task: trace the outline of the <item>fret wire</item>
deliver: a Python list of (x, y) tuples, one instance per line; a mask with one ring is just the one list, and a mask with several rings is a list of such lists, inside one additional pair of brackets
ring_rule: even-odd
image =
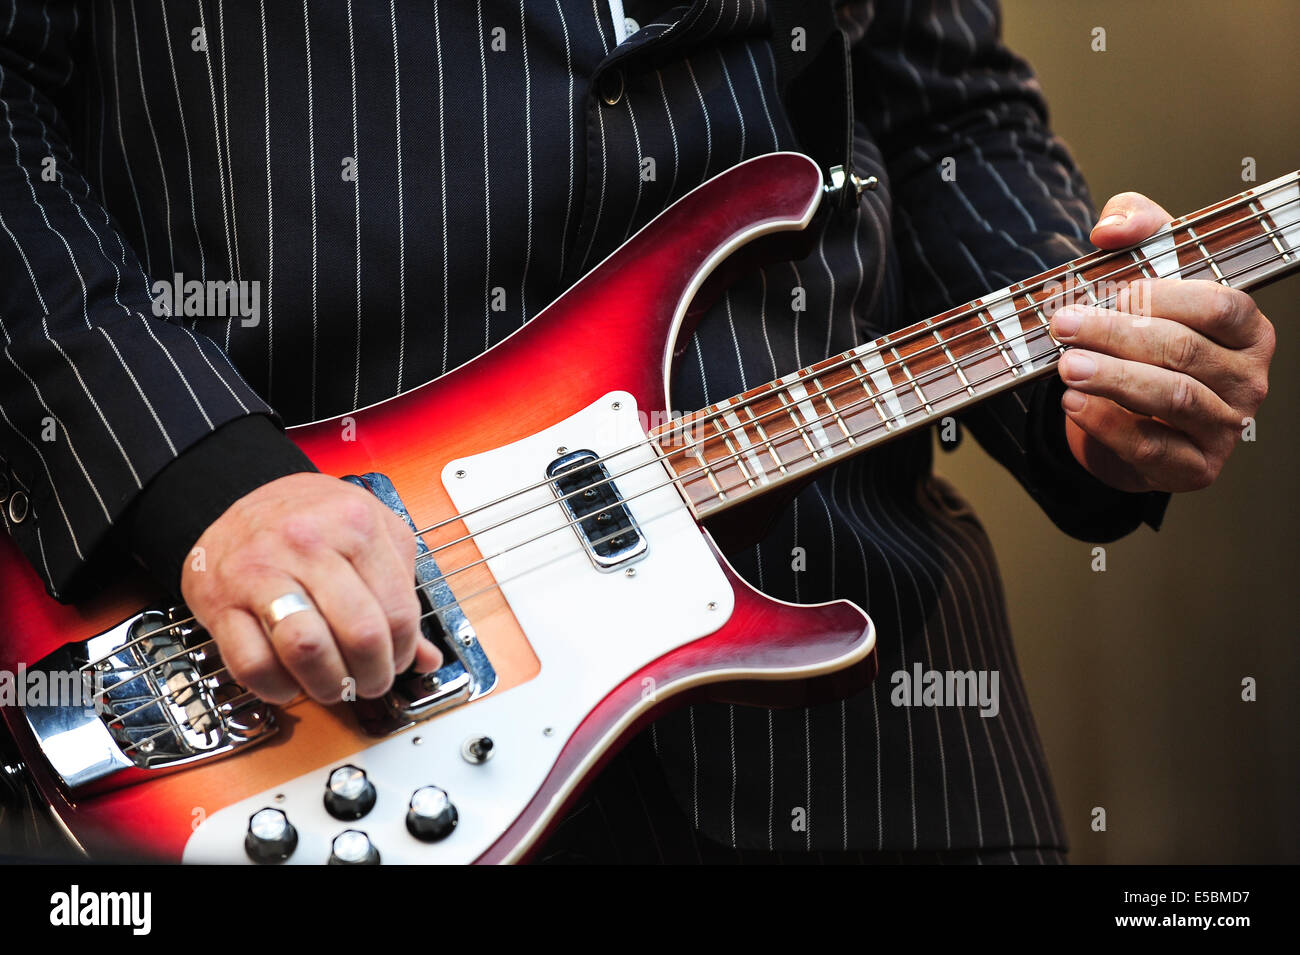
[(1044, 314), (1037, 300), (1033, 298), (1030, 290), (1026, 289), (1023, 296), (1031, 304), (1033, 313), (1035, 314), (1042, 326), (1050, 329), (1050, 322)]
[[(976, 393), (967, 378), (959, 362), (955, 359), (947, 345), (942, 338), (937, 329), (932, 329), (932, 333), (934, 337), (939, 344), (970, 396), (974, 397)], [(925, 323), (929, 328), (932, 324), (930, 319), (926, 319)]]
[(726, 500), (721, 484), (717, 479), (707, 459), (698, 443), (692, 443), (691, 448), (700, 462), (703, 471), (703, 475), (713, 487), (717, 495), (720, 500)]
[(1204, 253), (1206, 262), (1214, 273), (1218, 281), (1224, 284), (1228, 284), (1222, 272), (1214, 260), (1209, 250), (1196, 234), (1191, 225), (1185, 227), (1187, 232), (1190, 237), (1196, 240), (1197, 247)]
[(871, 401), (874, 408), (882, 423), (888, 428), (891, 418), (885, 414), (875, 393), (872, 389), (869, 374), (863, 361), (859, 358), (856, 363), (861, 370), (860, 376), (854, 369), (854, 361), (848, 362), (848, 368), (862, 386)]
[(1139, 248), (1133, 248), (1130, 253), (1144, 278), (1158, 278), (1158, 274), (1152, 275), (1153, 270), (1145, 253)]
[[(727, 449), (733, 456), (733, 462), (748, 482), (751, 487), (757, 486), (754, 478), (750, 476), (749, 471), (732, 443), (730, 436), (730, 428), (725, 433), (718, 423), (722, 415), (715, 413), (712, 419), (712, 424), (722, 439)], [(714, 405), (715, 409), (720, 406)]]
[[(1294, 254), (1282, 246), (1276, 231), (1281, 231), (1276, 229), (1276, 221), (1274, 220), (1274, 233), (1270, 237), (1274, 246), (1282, 255), (1284, 261), (1290, 261)], [(1273, 219), (1267, 210), (1259, 203), (1252, 199), (1248, 204), (1249, 208), (1256, 209), (1256, 216), (1253, 218), (1261, 218), (1265, 217)]]
[(933, 410), (929, 402), (924, 393), (916, 382), (905, 361), (896, 346), (890, 349), (898, 360), (901, 369), (919, 398), (927, 413), (928, 414), (933, 414)]
[(832, 402), (829, 392), (839, 385), (835, 386), (831, 389), (824, 388), (817, 376), (811, 376), (811, 380), (816, 384), (820, 392), (820, 396), (830, 410), (835, 421), (845, 436), (851, 447), (856, 445), (853, 435), (845, 425), (838, 410)]
[(772, 458), (776, 463), (782, 475), (787, 474), (787, 470), (782, 460), (759, 420), (754, 415), (748, 404), (743, 408), (754, 426)]
[(795, 422), (797, 432), (809, 449), (812, 454), (814, 461), (820, 460), (818, 451), (809, 439), (802, 423), (802, 415), (796, 418), (798, 410), (795, 404), (785, 393), (789, 386), (785, 384), (784, 380), (781, 380), (782, 388), (778, 390), (777, 395), (791, 420)]
[[(1042, 311), (1041, 307), (1037, 301), (1033, 296), (1030, 290), (1026, 289), (1023, 296), (1031, 305), (1034, 312), (1043, 328), (1047, 330), (1048, 335), (1053, 344), (1058, 355), (1064, 354), (1065, 348), (1050, 335), (1050, 322)], [(1099, 303), (1099, 307), (1105, 307)]]
[[(758, 449), (750, 439), (749, 435), (737, 411), (737, 398), (727, 399), (727, 410), (721, 417), (728, 423), (731, 434), (736, 434), (742, 447), (740, 453), (747, 461), (746, 470), (752, 472), (755, 481), (760, 484), (766, 484), (769, 480), (768, 468), (762, 464)], [(739, 406), (742, 410), (745, 406), (742, 401)]]
[(1012, 361), (1000, 336), (995, 334), (996, 326), (993, 322), (986, 320), (984, 316), (984, 308), (982, 304), (975, 310), (975, 316), (980, 322), (985, 332), (994, 343), (1014, 377), (1020, 374), (1016, 364)]
[(1072, 271), (1067, 271), (1067, 277), (1072, 276), (1078, 284), (1083, 286), (1085, 296), (1091, 300), (1091, 304), (1095, 305), (1099, 302), (1091, 288), (1091, 283), (1085, 281), (1082, 275), (1076, 270)]

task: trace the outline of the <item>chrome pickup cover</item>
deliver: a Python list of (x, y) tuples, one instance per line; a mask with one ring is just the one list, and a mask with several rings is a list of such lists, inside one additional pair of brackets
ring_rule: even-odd
[[(479, 698), (492, 690), (497, 682), (496, 673), (478, 640), (477, 635), (445, 579), (433, 554), (421, 536), (417, 534), (416, 581), (421, 603), (423, 632), (444, 652), (444, 665), (433, 674), (417, 674), (409, 671), (398, 675), (390, 692), (377, 701), (358, 700), (354, 708), (364, 730), (370, 735), (383, 736), (430, 717), (448, 708)], [(391, 481), (385, 475), (371, 472), (361, 476), (347, 476), (346, 480), (370, 492), (406, 522), (413, 534), (418, 531)]]
[(553, 491), (560, 502), (594, 566), (602, 572), (610, 572), (644, 555), (647, 548), (646, 540), (603, 461), (593, 450), (581, 450), (567, 453), (555, 459), (545, 470)]

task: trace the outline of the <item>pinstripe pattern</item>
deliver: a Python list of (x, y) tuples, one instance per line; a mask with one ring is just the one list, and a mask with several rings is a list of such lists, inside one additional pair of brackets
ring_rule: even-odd
[[(0, 455), (34, 505), (25, 522), (5, 525), (59, 595), (73, 588), (142, 484), (222, 422), (271, 409), (289, 423), (344, 413), (439, 375), (502, 338), (668, 204), (711, 175), (755, 154), (798, 147), (776, 88), (776, 67), (765, 0), (624, 3), (642, 29), (619, 45), (608, 5), (597, 0), (426, 2), (159, 0), (0, 0), (4, 55), (0, 62)], [(846, 597), (866, 606), (879, 627), (882, 682), (853, 699), (799, 711), (696, 705), (653, 727), (654, 764), (702, 839), (759, 851), (1011, 850), (1010, 862), (1064, 847), (1064, 832), (1009, 637), (1002, 589), (987, 537), (958, 495), (932, 474), (931, 438), (923, 434), (897, 441), (807, 487), (760, 544), (734, 558), (741, 572), (776, 597), (807, 602)], [(883, 183), (851, 212), (819, 223), (818, 245), (805, 261), (768, 266), (740, 280), (702, 321), (674, 383), (678, 409), (698, 408), (1078, 254), (1093, 208), (1077, 169), (1050, 131), (1029, 69), (998, 44), (997, 8), (982, 0), (843, 3), (839, 13), (855, 49), (856, 165)], [(1038, 429), (1048, 385), (985, 404), (966, 423), (1063, 526), (1086, 529), (1089, 501), (1053, 495)], [(965, 707), (913, 711), (890, 704), (888, 674), (916, 663), (933, 669), (998, 669), (1002, 712), (990, 720)], [(180, 272), (188, 279), (261, 281), (262, 321), (153, 316), (150, 283)], [(584, 815), (609, 819), (610, 791), (600, 783)], [(939, 180), (942, 158), (956, 158), (956, 182)], [(56, 422), (57, 440), (41, 440), (43, 419)], [(793, 570), (795, 547), (807, 553), (807, 569)], [(58, 175), (42, 177), (42, 160), (53, 156)]]

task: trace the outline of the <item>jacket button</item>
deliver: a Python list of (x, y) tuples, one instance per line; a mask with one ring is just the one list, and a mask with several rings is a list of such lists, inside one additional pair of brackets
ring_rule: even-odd
[(597, 83), (598, 93), (603, 102), (610, 106), (617, 105), (622, 99), (624, 92), (624, 78), (621, 70), (613, 69), (607, 71), (600, 76)]

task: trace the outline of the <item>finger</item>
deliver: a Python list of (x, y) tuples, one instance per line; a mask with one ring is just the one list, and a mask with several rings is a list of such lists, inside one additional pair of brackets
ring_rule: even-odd
[(417, 673), (430, 673), (440, 668), (444, 661), (443, 653), (429, 640), (422, 637), (416, 643), (416, 654), (412, 666)]
[[(269, 628), (268, 636), (280, 663), (313, 699), (325, 705), (341, 701), (349, 671), (322, 614), (314, 609), (292, 614)], [(277, 575), (260, 579), (254, 586), (247, 609), (263, 621), (272, 601), (285, 594), (298, 593), (315, 602), (316, 596), (308, 586), (289, 576)]]
[(1098, 351), (1111, 356), (1156, 365), (1191, 376), (1226, 398), (1229, 391), (1240, 386), (1248, 370), (1245, 356), (1224, 347), (1178, 322), (1092, 306), (1074, 305), (1057, 311), (1051, 318), (1051, 333), (1056, 340), (1080, 348)]
[[(1066, 415), (1064, 425), (1067, 444), (1076, 460), (1090, 473), (1109, 486), (1130, 493), (1137, 493), (1151, 490), (1151, 485), (1139, 471), (1109, 448), (1081, 429), (1076, 422)], [(1106, 399), (1095, 396), (1082, 396), (1085, 400), (1096, 403), (1113, 403)], [(1126, 414), (1133, 414), (1122, 410), (1115, 407)]]
[(1245, 349), (1262, 343), (1271, 336), (1272, 328), (1247, 293), (1211, 281), (1195, 279), (1144, 279), (1132, 283), (1117, 294), (1116, 307), (1127, 312), (1158, 316), (1179, 322), (1229, 348)]
[(1127, 410), (1109, 400), (1068, 388), (1062, 398), (1062, 406), (1068, 418), (1093, 439), (1132, 467), (1152, 490), (1183, 491), (1203, 488), (1209, 484), (1210, 470), (1206, 456), (1189, 438), (1163, 423)]
[(303, 575), (312, 597), (324, 618), (352, 677), (359, 697), (368, 698), (381, 696), (392, 686), (395, 670), (393, 637), (386, 616), (378, 600), (350, 562), (337, 553), (326, 553), (315, 559)]
[(404, 521), (390, 513), (384, 523), (386, 534), (377, 536), (369, 545), (353, 552), (350, 562), (378, 601), (386, 617), (392, 637), (394, 660), (397, 673), (406, 670), (416, 657), (418, 643), (422, 638), (419, 625), (421, 609), (414, 585), (416, 544), (414, 535)]
[(1224, 401), (1204, 384), (1189, 376), (1163, 368), (1093, 352), (1072, 348), (1059, 360), (1060, 376), (1067, 386), (1080, 391), (1105, 397), (1138, 414), (1160, 418), (1176, 429), (1187, 433), (1205, 447), (1212, 446), (1225, 427), (1236, 427), (1237, 415)]
[(412, 666), (418, 674), (436, 671), (443, 663), (443, 655), (436, 645), (426, 638), (421, 627), (422, 607), (413, 582), (417, 548), (415, 534), (406, 522), (394, 514), (387, 524), (390, 536), (396, 546), (399, 557), (410, 555), (405, 562), (406, 578), (415, 610), (414, 637), (411, 646), (411, 657), (399, 656), (397, 671), (402, 672)]
[(1092, 242), (1100, 248), (1107, 249), (1118, 248), (1133, 244), (1152, 235), (1172, 220), (1172, 216), (1152, 200), (1136, 192), (1124, 192), (1111, 197), (1102, 209), (1097, 225), (1093, 229), (1090, 237)]
[(234, 679), (263, 700), (279, 704), (286, 703), (299, 693), (299, 686), (280, 663), (258, 619), (241, 609), (228, 607), (207, 628), (220, 650), (223, 664)]

